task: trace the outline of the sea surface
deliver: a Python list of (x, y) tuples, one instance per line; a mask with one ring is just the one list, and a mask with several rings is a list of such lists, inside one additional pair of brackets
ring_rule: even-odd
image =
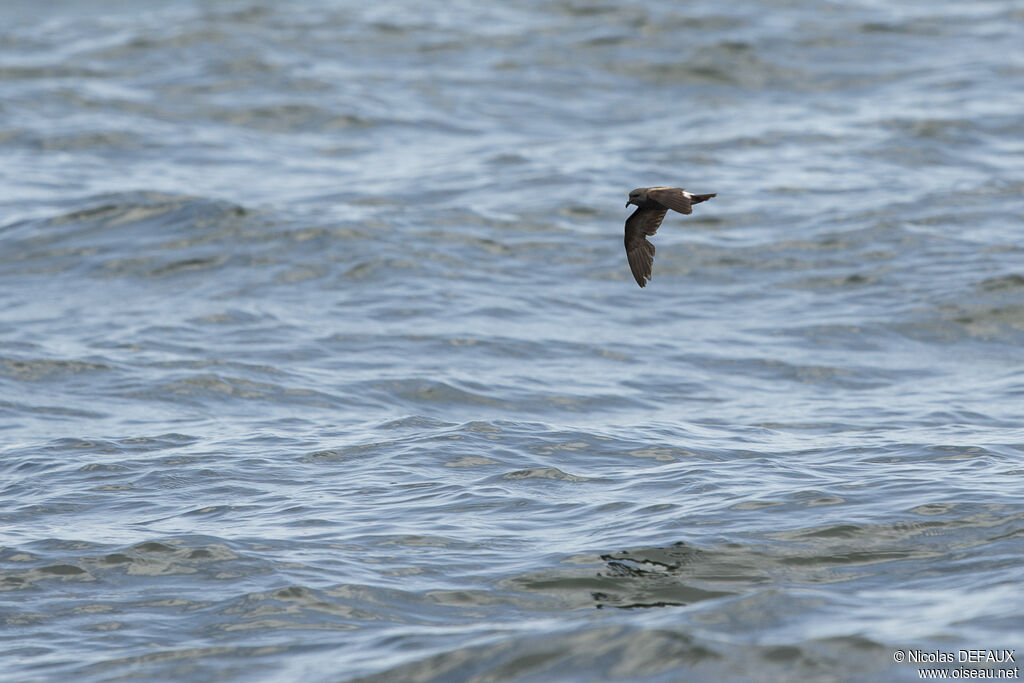
[[(787, 0), (426, 2), (6, 0), (0, 6), (0, 673), (2, 681), (916, 681), (922, 655), (1024, 648), (1024, 4), (1010, 0)], [(641, 290), (630, 275), (621, 241), (629, 189), (661, 183), (719, 195), (687, 216), (671, 213), (655, 238), (654, 280)], [(961, 675), (1021, 665), (955, 661)]]

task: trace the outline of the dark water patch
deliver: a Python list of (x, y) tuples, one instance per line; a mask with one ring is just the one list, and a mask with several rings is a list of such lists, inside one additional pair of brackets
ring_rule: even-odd
[(585, 482), (590, 480), (585, 477), (581, 477), (563, 472), (556, 468), (541, 468), (539, 469), (531, 469), (519, 470), (505, 474), (502, 478), (510, 480), (533, 479), (550, 479), (567, 482)]
[(226, 259), (220, 255), (167, 260), (166, 253), (224, 240), (243, 232), (246, 210), (239, 206), (188, 197), (177, 197), (152, 193), (127, 194), (96, 199), (104, 203), (47, 220), (8, 228), (11, 239), (0, 264), (7, 276), (63, 272), (85, 268), (90, 273), (101, 277), (138, 276), (160, 277), (183, 271), (222, 265)]
[(104, 417), (109, 414), (95, 411), (72, 408), (63, 406), (43, 405), (36, 405), (7, 401), (0, 401), (0, 414), (5, 414), (10, 417), (15, 418), (19, 416), (25, 416), (40, 417), (44, 419), (61, 419), (65, 418), (88, 419), (94, 419)]
[(194, 374), (146, 389), (124, 392), (122, 397), (139, 399), (146, 398), (164, 401), (193, 403), (197, 404), (227, 400), (238, 401), (254, 401), (325, 407), (348, 404), (350, 399), (307, 389), (290, 387), (281, 384), (209, 373)]
[(13, 81), (21, 80), (79, 78), (98, 78), (108, 75), (102, 71), (79, 66), (67, 65), (62, 66), (52, 65), (41, 65), (39, 66), (0, 66), (0, 78)]
[(66, 381), (69, 377), (83, 373), (103, 372), (113, 370), (109, 364), (81, 361), (37, 359), (5, 358), (0, 360), (0, 373), (14, 380), (35, 382), (42, 381)]
[(1019, 289), (1024, 288), (1024, 275), (1016, 274), (986, 279), (980, 283), (981, 290), (990, 291), (997, 291), (1007, 289)]
[(53, 135), (45, 137), (36, 137), (24, 134), (2, 135), (2, 142), (12, 146), (26, 146), (44, 153), (94, 151), (100, 153), (119, 153), (136, 151), (147, 147), (144, 138), (129, 132), (97, 130), (87, 132)]
[(269, 107), (218, 110), (208, 113), (213, 120), (232, 125), (250, 128), (265, 132), (300, 132), (305, 133), (313, 131), (327, 132), (337, 130), (366, 128), (379, 123), (374, 119), (352, 114), (338, 114), (312, 106), (297, 104), (283, 104)]
[[(830, 639), (810, 639), (795, 647), (755, 646), (738, 655), (722, 645), (685, 630), (667, 625), (645, 628), (641, 625), (593, 627), (558, 633), (546, 641), (527, 633), (508, 636), (493, 644), (470, 645), (389, 669), (383, 673), (355, 678), (359, 681), (381, 681), (396, 678), (412, 681), (468, 679), (489, 671), (508, 679), (583, 681), (587, 677), (579, 672), (585, 659), (575, 653), (584, 650), (592, 654), (586, 661), (597, 660), (608, 663), (602, 675), (610, 679), (624, 678), (648, 681), (701, 681), (710, 676), (724, 676), (735, 679), (793, 680), (827, 676), (831, 669), (849, 664), (847, 658), (851, 649), (868, 659), (882, 661), (886, 651), (882, 645), (856, 636)], [(895, 673), (892, 664), (868, 665), (874, 674)]]

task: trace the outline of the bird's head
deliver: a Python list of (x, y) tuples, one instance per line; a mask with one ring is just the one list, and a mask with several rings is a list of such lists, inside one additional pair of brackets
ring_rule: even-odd
[(639, 205), (647, 199), (646, 188), (638, 188), (630, 191), (628, 200), (626, 204), (627, 208), (631, 204)]

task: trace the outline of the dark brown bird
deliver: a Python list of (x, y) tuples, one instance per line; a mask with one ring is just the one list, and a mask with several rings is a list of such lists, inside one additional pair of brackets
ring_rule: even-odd
[(707, 201), (718, 194), (692, 194), (680, 188), (658, 186), (646, 188), (638, 188), (631, 191), (626, 206), (633, 204), (639, 208), (625, 220), (625, 233), (624, 242), (630, 269), (639, 286), (643, 288), (652, 277), (652, 266), (656, 247), (645, 238), (655, 234), (669, 209), (685, 214), (692, 213), (691, 205)]

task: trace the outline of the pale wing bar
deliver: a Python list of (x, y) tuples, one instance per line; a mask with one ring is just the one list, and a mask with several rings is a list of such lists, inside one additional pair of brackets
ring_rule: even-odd
[(649, 198), (673, 210), (683, 214), (692, 214), (692, 195), (681, 188), (657, 188), (648, 190), (647, 194)]

